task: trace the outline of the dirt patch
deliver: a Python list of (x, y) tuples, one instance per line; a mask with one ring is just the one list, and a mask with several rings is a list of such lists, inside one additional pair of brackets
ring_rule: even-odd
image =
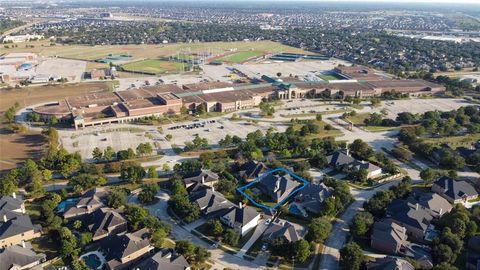
[(0, 171), (3, 171), (14, 168), (20, 163), (24, 162), (27, 159), (33, 159), (37, 160), (41, 155), (44, 148), (44, 137), (38, 132), (30, 132), (23, 134), (12, 134), (6, 128), (7, 124), (3, 116), (4, 112), (16, 102), (20, 103), (20, 107), (25, 107), (44, 102), (59, 100), (69, 96), (74, 96), (84, 94), (91, 92), (108, 91), (110, 86), (108, 82), (97, 82), (93, 83), (85, 83), (35, 87), (30, 87), (21, 89), (7, 90), (0, 90), (0, 110), (1, 116), (0, 123)]
[(37, 132), (29, 132), (25, 134), (13, 134), (8, 131), (3, 126), (0, 130), (0, 174), (5, 170), (15, 168), (17, 164), (21, 163), (27, 159), (32, 159), (36, 160), (40, 158), (44, 145), (45, 141), (43, 135)]
[(20, 107), (26, 107), (32, 105), (50, 101), (56, 101), (66, 97), (86, 94), (91, 92), (105, 91), (111, 89), (111, 82), (106, 81), (102, 82), (83, 83), (45, 86), (33, 86), (20, 89), (4, 90), (0, 90), (0, 112), (4, 112), (16, 102), (20, 103)]

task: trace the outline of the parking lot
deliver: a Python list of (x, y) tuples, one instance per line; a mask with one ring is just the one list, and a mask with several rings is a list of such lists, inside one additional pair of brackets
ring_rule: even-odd
[(441, 111), (450, 111), (458, 108), (463, 106), (476, 105), (463, 99), (409, 99), (407, 100), (401, 100), (389, 101), (382, 103), (382, 107), (387, 109), (389, 117), (394, 119), (399, 113), (404, 112), (419, 113), (423, 113), (427, 111), (432, 111), (436, 110)]
[(86, 69), (86, 62), (84, 61), (55, 58), (53, 59), (48, 58), (40, 63), (36, 68), (36, 73), (40, 75), (57, 75), (66, 78), (71, 82), (78, 82), (82, 79), (82, 75)]
[[(253, 123), (242, 120), (236, 121), (232, 121), (227, 118), (218, 117), (214, 119), (201, 120), (176, 124), (162, 125), (163, 134), (156, 127), (125, 124), (115, 124), (93, 127), (88, 127), (81, 131), (65, 130), (59, 130), (62, 143), (66, 150), (70, 152), (79, 152), (84, 159), (91, 159), (93, 148), (98, 147), (102, 150), (110, 146), (116, 151), (123, 150), (130, 148), (134, 149), (141, 143), (150, 142), (155, 150), (171, 150), (173, 145), (183, 148), (186, 142), (192, 141), (197, 135), (208, 140), (210, 146), (214, 147), (218, 146), (218, 142), (228, 134), (245, 138), (248, 133), (260, 130), (265, 133), (271, 126), (279, 131), (283, 131), (287, 128), (287, 124), (263, 122)], [(172, 139), (168, 142), (165, 138), (168, 134), (172, 135)]]

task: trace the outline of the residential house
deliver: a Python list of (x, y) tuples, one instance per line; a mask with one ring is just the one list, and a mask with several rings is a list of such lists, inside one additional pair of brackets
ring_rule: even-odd
[(127, 231), (127, 220), (119, 213), (114, 209), (103, 207), (97, 209), (90, 214), (83, 216), (82, 220), (83, 224), (93, 235), (92, 240), (95, 241), (99, 240), (110, 235), (118, 234), (123, 233)]
[(358, 171), (364, 169), (368, 171), (367, 178), (374, 178), (380, 176), (382, 173), (382, 169), (379, 167), (366, 161), (358, 160), (352, 157), (347, 153), (340, 151), (336, 151), (331, 155), (327, 157), (327, 164), (332, 167), (346, 172), (352, 171)]
[(474, 236), (469, 239), (467, 247), (467, 256), (466, 269), (469, 270), (479, 270), (480, 268), (480, 236)]
[(282, 176), (274, 174), (269, 174), (262, 176), (262, 179), (257, 183), (257, 187), (262, 191), (262, 193), (274, 202), (278, 203), (282, 201), (290, 195), (301, 183), (295, 180), (291, 176), (287, 174)]
[(209, 218), (214, 218), (222, 216), (233, 207), (236, 205), (225, 199), (221, 193), (217, 192), (212, 189), (206, 188), (202, 188), (197, 191), (192, 193), (191, 193), (189, 197), (190, 201), (195, 202), (199, 207), (204, 217)]
[(407, 261), (399, 258), (393, 257), (385, 257), (383, 258), (379, 258), (372, 262), (367, 263), (367, 270), (415, 270), (415, 267), (412, 265)]
[(76, 204), (72, 206), (65, 210), (63, 214), (64, 218), (73, 218), (92, 213), (97, 209), (105, 206), (103, 200), (107, 194), (106, 190), (103, 188), (96, 188), (87, 192), (78, 200)]
[(0, 248), (3, 248), (11, 246), (20, 244), (24, 241), (27, 241), (41, 236), (41, 227), (38, 225), (33, 225), (31, 220), (29, 216), (25, 214), (14, 211), (8, 211), (4, 210), (2, 215), (0, 218)]
[(406, 228), (399, 225), (391, 221), (379, 221), (374, 223), (374, 224), (371, 236), (371, 247), (383, 253), (391, 255), (395, 255), (401, 252), (402, 248), (404, 248), (407, 242), (407, 234)]
[(138, 270), (190, 270), (191, 268), (189, 264), (183, 256), (170, 249), (163, 249), (155, 254), (151, 257), (144, 260), (131, 269)]
[(453, 207), (452, 207), (451, 203), (446, 200), (446, 199), (435, 193), (414, 193), (414, 198), (419, 205), (428, 211), (435, 218), (440, 218), (444, 214), (450, 212)]
[(308, 213), (315, 215), (320, 214), (325, 199), (331, 196), (333, 189), (327, 186), (323, 183), (316, 184), (309, 184), (307, 188), (302, 189), (297, 193), (295, 194), (293, 202), (290, 205), (290, 209), (293, 210), (297, 209), (299, 211), (290, 211), (290, 213), (295, 214), (301, 214), (304, 216), (308, 216)]
[(233, 207), (229, 210), (222, 216), (220, 218), (221, 222), (227, 226), (232, 228), (238, 233), (242, 236), (246, 235), (248, 232), (256, 227), (260, 219), (260, 214), (253, 208), (246, 206), (239, 206)]
[(465, 181), (457, 181), (451, 178), (446, 176), (442, 176), (433, 183), (432, 187), (432, 191), (438, 194), (447, 200), (451, 203), (465, 203), (469, 200), (472, 200), (478, 198), (479, 194), (472, 185)]
[(296, 229), (295, 226), (288, 222), (284, 221), (278, 221), (276, 222), (272, 222), (269, 226), (264, 232), (262, 238), (263, 242), (270, 242), (274, 240), (275, 239), (280, 239), (284, 241), (289, 243), (293, 243), (301, 239), (301, 238)]
[[(33, 269), (37, 266), (42, 263), (46, 260), (45, 254), (38, 254), (33, 251), (31, 245), (28, 243), (23, 242), (22, 245), (15, 245), (0, 249), (0, 270), (20, 270)], [(36, 269), (43, 269), (40, 267)]]
[(0, 216), (8, 212), (22, 213), (25, 214), (25, 208), (23, 200), (21, 198), (17, 198), (17, 194), (13, 193), (12, 196), (1, 196), (0, 199)]
[(417, 203), (412, 203), (408, 201), (404, 200), (394, 199), (387, 208), (386, 214), (387, 218), (386, 221), (392, 221), (405, 228), (409, 239), (413, 241), (423, 241), (427, 231), (430, 228), (433, 217), (427, 210), (422, 207)]
[(198, 183), (210, 187), (212, 187), (218, 182), (219, 178), (218, 174), (215, 173), (209, 170), (200, 170), (195, 172), (194, 172), (186, 176), (183, 180), (187, 188), (187, 189), (192, 185)]
[(101, 242), (101, 249), (105, 255), (106, 263), (106, 270), (117, 270), (128, 269), (132, 265), (149, 254), (154, 248), (150, 243), (149, 239), (150, 233), (147, 229), (142, 229), (135, 232), (118, 235), (114, 235), (104, 238)]
[(249, 160), (249, 161), (245, 163), (240, 166), (239, 176), (244, 179), (247, 180), (252, 180), (259, 177), (260, 176), (265, 173), (269, 170), (267, 166), (262, 162), (258, 162), (253, 160)]

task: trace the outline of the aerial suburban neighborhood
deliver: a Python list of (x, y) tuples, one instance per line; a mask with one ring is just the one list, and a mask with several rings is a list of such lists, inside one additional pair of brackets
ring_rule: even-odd
[(480, 270), (480, 19), (480, 4), (466, 0), (429, 2), (307, 1), (86, 1), (0, 0), (0, 270), (197, 270), (289, 269), (306, 270)]

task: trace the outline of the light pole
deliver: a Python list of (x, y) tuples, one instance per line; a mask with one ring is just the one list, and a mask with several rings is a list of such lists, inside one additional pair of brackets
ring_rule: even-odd
[(294, 266), (295, 256), (292, 256), (292, 270), (294, 270)]

